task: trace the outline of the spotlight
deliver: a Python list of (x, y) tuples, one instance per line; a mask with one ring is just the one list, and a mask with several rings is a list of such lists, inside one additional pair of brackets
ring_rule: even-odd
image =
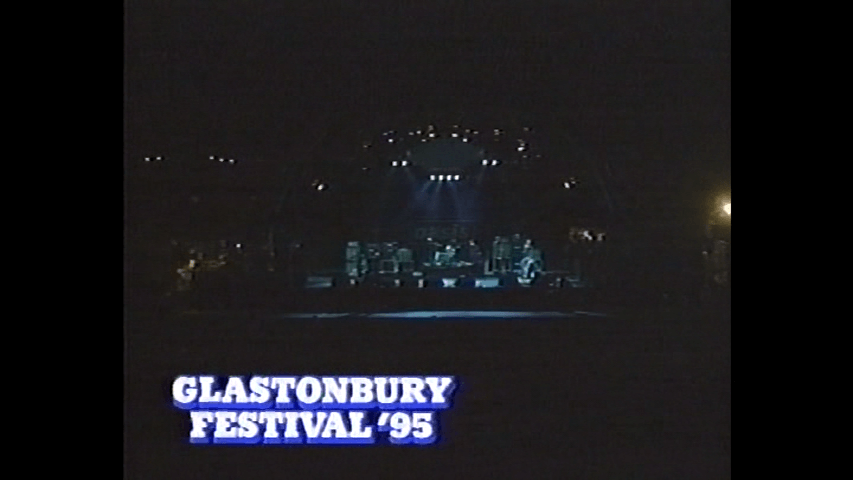
[(431, 138), (435, 138), (436, 134), (435, 136), (435, 133), (430, 133), (429, 136)]
[(407, 166), (407, 160), (406, 162), (405, 160), (401, 162), (402, 167), (403, 166)]
[(393, 138), (389, 138), (388, 141), (389, 143), (393, 143), (394, 141), (394, 139)]
[(568, 189), (571, 188), (571, 184), (568, 182), (564, 182), (564, 188)]
[(452, 133), (452, 137), (455, 138), (459, 137), (458, 136), (458, 134), (456, 133)]
[(393, 167), (397, 167), (398, 166), (398, 162), (397, 161), (393, 161), (392, 164)]
[(321, 191), (325, 189), (325, 184), (322, 184), (322, 183), (318, 185), (317, 188), (318, 191)]
[(498, 165), (498, 161), (496, 160), (492, 160), (492, 166), (494, 166)]
[(458, 180), (460, 179), (460, 175), (455, 175), (454, 180)]
[(483, 160), (482, 163), (483, 166), (487, 166), (489, 162), (487, 161), (489, 160)]
[(728, 203), (723, 206), (723, 209), (727, 215), (731, 216), (731, 203)]
[(434, 175), (430, 175), (430, 179), (431, 181), (435, 181), (436, 180), (436, 176)]
[(442, 181), (444, 180), (444, 175), (439, 175), (439, 180)]

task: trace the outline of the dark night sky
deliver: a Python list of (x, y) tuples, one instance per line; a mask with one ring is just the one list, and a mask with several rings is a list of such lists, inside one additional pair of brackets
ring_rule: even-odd
[(575, 137), (598, 152), (610, 152), (622, 175), (639, 181), (694, 182), (698, 179), (730, 182), (731, 123), (730, 8), (728, 2), (701, 0), (681, 2), (647, 1), (382, 2), (186, 1), (126, 2), (126, 103), (128, 151), (142, 151), (152, 148), (214, 148), (256, 154), (277, 154), (324, 129), (341, 126), (354, 130), (412, 112), (465, 112), (473, 116), (487, 111), (494, 117), (523, 115), (545, 128)]

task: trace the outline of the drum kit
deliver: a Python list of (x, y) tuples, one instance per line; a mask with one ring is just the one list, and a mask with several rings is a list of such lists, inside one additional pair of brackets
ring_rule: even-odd
[(437, 268), (452, 268), (469, 267), (475, 264), (460, 258), (459, 252), (462, 249), (454, 243), (444, 244), (430, 240), (427, 241), (431, 262), (426, 262), (423, 266)]

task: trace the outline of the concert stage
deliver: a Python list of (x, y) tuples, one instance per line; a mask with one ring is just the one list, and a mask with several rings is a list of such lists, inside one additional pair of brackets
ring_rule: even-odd
[(591, 287), (589, 283), (579, 279), (567, 272), (547, 271), (535, 276), (531, 279), (526, 279), (519, 272), (498, 273), (487, 275), (479, 275), (472, 273), (470, 269), (462, 269), (449, 268), (444, 270), (435, 270), (424, 272), (377, 274), (360, 279), (350, 278), (345, 271), (308, 276), (304, 286), (309, 289), (370, 288), (448, 290), (453, 289), (495, 289), (518, 288), (541, 289), (580, 288)]
[[(413, 277), (404, 275), (383, 277), (380, 282), (350, 285), (345, 275), (312, 278), (313, 288), (308, 288), (288, 282), (286, 278), (277, 276), (247, 277), (227, 283), (203, 283), (192, 290), (171, 296), (172, 307), (182, 310), (200, 310), (238, 311), (263, 313), (384, 314), (389, 312), (444, 311), (545, 312), (598, 311), (599, 297), (604, 291), (596, 287), (574, 288), (567, 286), (560, 288), (548, 285), (559, 277), (543, 276), (536, 279), (530, 287), (517, 286), (517, 279), (510, 275), (486, 277), (457, 277), (455, 286), (447, 286), (447, 278), (440, 276)], [(422, 279), (424, 287), (418, 286)]]

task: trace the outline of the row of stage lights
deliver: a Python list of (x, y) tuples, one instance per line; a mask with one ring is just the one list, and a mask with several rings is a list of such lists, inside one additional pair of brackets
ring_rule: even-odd
[[(409, 162), (405, 160), (399, 161), (395, 161), (390, 162), (392, 167), (396, 167), (400, 166), (404, 167), (409, 165)], [(485, 159), (481, 162), (484, 167), (489, 165), (493, 166), (497, 166), (499, 164), (498, 160), (487, 160)]]
[[(461, 138), (463, 142), (468, 142), (471, 136), (475, 136), (480, 133), (478, 130), (464, 129), (464, 133), (459, 133), (461, 129), (458, 125), (454, 125), (449, 137), (456, 138)], [(436, 131), (435, 126), (431, 125), (425, 130), (421, 129), (409, 131), (407, 136), (417, 136), (419, 137), (423, 135), (431, 139), (434, 139), (440, 136)], [(382, 133), (382, 135), (387, 138), (387, 143), (395, 143), (402, 140), (393, 136), (398, 134), (393, 130)], [(498, 129), (494, 129), (494, 137), (497, 139), (505, 134), (504, 130)], [(525, 151), (527, 148), (526, 141), (519, 139), (520, 146), (518, 147), (518, 151)], [(532, 130), (528, 127), (524, 127), (524, 132), (529, 132)], [(426, 142), (428, 138), (422, 138), (420, 142)], [(364, 147), (369, 148), (370, 144), (365, 144)]]
[[(233, 159), (228, 159), (214, 156), (210, 156), (209, 158), (212, 162), (217, 160), (221, 163), (225, 163), (234, 164), (237, 162)], [(159, 156), (154, 157), (144, 157), (144, 161), (146, 162), (163, 161), (165, 157)]]
[[(427, 129), (421, 129), (413, 130), (408, 132), (408, 136), (420, 135), (425, 133), (434, 137), (437, 129), (434, 125), (430, 125)], [(452, 136), (458, 136), (460, 130), (463, 130), (459, 125), (452, 125)], [(468, 134), (479, 135), (479, 131), (468, 128), (464, 130), (464, 133)], [(499, 136), (505, 133), (502, 129), (497, 128), (492, 130), (495, 136)], [(391, 136), (397, 134), (396, 130), (391, 130), (383, 133), (383, 136)], [(533, 129), (529, 127), (523, 127), (524, 132), (529, 132)]]
[[(221, 157), (217, 160), (221, 163), (225, 163), (226, 162), (230, 164), (234, 164), (236, 160), (232, 159), (226, 159)], [(209, 159), (213, 161), (216, 161), (217, 159), (217, 157), (213, 156), (210, 156)]]
[(433, 181), (457, 181), (461, 179), (460, 175), (430, 175), (430, 180)]

